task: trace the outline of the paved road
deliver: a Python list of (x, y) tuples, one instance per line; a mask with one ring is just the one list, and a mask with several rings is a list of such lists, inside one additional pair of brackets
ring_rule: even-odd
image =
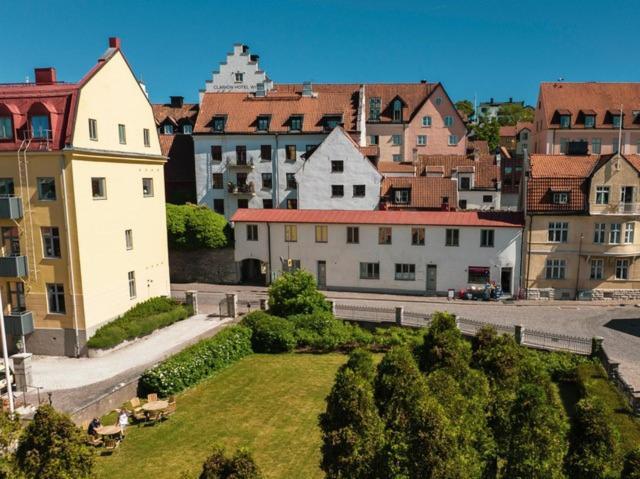
[[(593, 303), (564, 301), (546, 302), (508, 302), (498, 303), (472, 302), (457, 300), (448, 303), (445, 299), (383, 294), (340, 292), (325, 292), (327, 297), (345, 304), (365, 304), (388, 307), (403, 306), (406, 311), (430, 313), (438, 311), (447, 311), (467, 318), (508, 325), (522, 324), (525, 328), (583, 337), (603, 336), (606, 352), (612, 360), (620, 362), (620, 371), (625, 379), (640, 392), (640, 309), (631, 304), (623, 305), (612, 303)], [(172, 289), (174, 295), (181, 296), (184, 290), (194, 289), (199, 291), (198, 299), (200, 307), (207, 312), (217, 312), (218, 302), (228, 293), (238, 293), (240, 307), (245, 311), (248, 304), (251, 309), (259, 308), (259, 299), (266, 298), (266, 288), (257, 286), (194, 284), (173, 284)]]

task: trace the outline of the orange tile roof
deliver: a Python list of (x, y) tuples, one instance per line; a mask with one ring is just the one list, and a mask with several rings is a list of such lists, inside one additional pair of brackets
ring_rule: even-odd
[(473, 140), (467, 142), (467, 149), (468, 153), (473, 153), (475, 149), (481, 154), (489, 155), (490, 152), (487, 140)]
[(369, 84), (365, 84), (365, 108), (367, 117), (367, 121), (370, 121), (369, 114), (369, 100), (373, 97), (377, 97), (381, 99), (381, 112), (379, 122), (393, 122), (393, 113), (392, 102), (398, 96), (405, 104), (405, 108), (403, 108), (403, 121), (408, 121), (413, 117), (438, 84), (426, 83)]
[(534, 126), (532, 122), (517, 122), (516, 126), (516, 130), (518, 134), (524, 129), (527, 129), (531, 131), (534, 131)]
[(640, 83), (606, 83), (594, 82), (576, 83), (555, 82), (553, 83), (541, 83), (539, 99), (544, 108), (545, 114), (543, 128), (558, 127), (558, 119), (554, 117), (555, 113), (565, 110), (567, 114), (571, 114), (571, 128), (584, 128), (582, 117), (585, 113), (596, 113), (595, 127), (600, 128), (614, 128), (610, 122), (605, 123), (605, 117), (609, 117), (608, 112), (617, 112), (623, 104), (624, 121), (623, 128), (628, 129), (640, 129), (640, 118), (634, 119), (633, 111), (640, 111)]
[(281, 209), (238, 209), (230, 220), (234, 222), (271, 223), (300, 223), (401, 225), (453, 226), (511, 228), (523, 228), (523, 217), (521, 213), (488, 211), (477, 212), (467, 211), (460, 212), (440, 211), (392, 211), (372, 210), (303, 210)]
[(555, 155), (533, 154), (530, 156), (531, 178), (537, 177), (586, 178), (591, 172), (597, 163), (600, 157), (599, 155)]
[[(441, 209), (443, 202), (443, 198), (447, 198), (449, 207), (456, 209), (458, 203), (457, 194), (456, 183), (448, 178), (421, 176), (417, 177), (387, 177), (383, 179), (381, 186), (381, 196), (387, 198), (386, 205), (388, 209), (408, 208), (413, 209)], [(410, 204), (393, 204), (393, 195), (395, 189), (410, 189)]]
[(463, 167), (464, 171), (469, 171), (470, 167), (474, 167), (475, 175), (474, 185), (478, 189), (495, 189), (500, 178), (500, 169), (492, 155), (481, 155), (479, 159), (475, 160), (471, 157), (463, 155), (418, 155), (418, 174), (425, 174), (429, 167), (429, 172), (433, 171), (433, 167), (443, 166), (443, 173), (445, 178), (451, 178), (453, 172)]
[(185, 103), (180, 107), (174, 107), (169, 104), (153, 104), (152, 107), (157, 126), (161, 124), (167, 119), (171, 119), (174, 124), (180, 124), (182, 121), (187, 120), (194, 126), (198, 111), (198, 105)]
[(502, 137), (515, 137), (517, 133), (516, 126), (514, 125), (504, 125), (506, 126), (501, 126), (499, 129), (499, 136)]
[(415, 170), (415, 166), (411, 163), (403, 163), (388, 161), (380, 161), (377, 165), (378, 171), (381, 173), (408, 173), (413, 174)]

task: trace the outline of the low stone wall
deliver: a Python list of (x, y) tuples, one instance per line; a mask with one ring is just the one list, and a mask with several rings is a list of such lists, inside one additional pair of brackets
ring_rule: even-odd
[(195, 282), (225, 284), (236, 284), (240, 281), (240, 276), (237, 265), (234, 259), (234, 248), (212, 249), (189, 251), (169, 250), (170, 279), (172, 283), (190, 283)]
[[(640, 290), (636, 289), (593, 289), (591, 290), (580, 290), (578, 297), (579, 300), (592, 301), (615, 300), (613, 301), (629, 301), (640, 300)], [(573, 291), (565, 289), (545, 288), (527, 288), (527, 299), (532, 300), (550, 300), (575, 299)]]
[(592, 300), (605, 300), (609, 299), (616, 300), (640, 300), (640, 290), (634, 289), (595, 289), (590, 291)]
[(89, 421), (95, 417), (99, 417), (119, 407), (124, 403), (137, 396), (137, 392), (139, 376), (125, 383), (121, 383), (115, 386), (109, 391), (70, 413), (72, 420), (78, 425)]

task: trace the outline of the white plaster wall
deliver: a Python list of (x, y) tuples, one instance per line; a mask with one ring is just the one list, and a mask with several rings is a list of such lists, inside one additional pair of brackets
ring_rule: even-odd
[[(280, 275), (282, 268), (281, 258), (300, 259), (302, 268), (317, 275), (317, 261), (326, 261), (327, 288), (332, 289), (409, 292), (414, 293), (424, 293), (426, 289), (426, 264), (437, 265), (437, 292), (444, 292), (451, 288), (458, 289), (468, 286), (468, 266), (490, 267), (490, 279), (500, 283), (501, 267), (513, 267), (512, 292), (519, 288), (519, 258), (522, 236), (521, 228), (495, 228), (495, 248), (480, 247), (480, 227), (457, 227), (460, 231), (460, 247), (445, 247), (446, 226), (426, 226), (426, 241), (424, 246), (411, 246), (411, 225), (392, 226), (392, 245), (378, 245), (378, 225), (358, 225), (360, 244), (346, 244), (346, 224), (328, 224), (328, 243), (315, 243), (315, 224), (298, 224), (298, 242), (284, 242), (284, 223), (271, 223), (270, 227), (271, 233), (271, 259), (273, 271)], [(268, 264), (267, 224), (260, 222), (258, 241), (246, 241), (246, 222), (236, 222), (236, 232), (235, 258), (237, 262), (249, 258), (256, 258)], [(360, 279), (360, 262), (380, 262), (380, 280)], [(415, 281), (395, 280), (395, 263), (416, 264)]]
[[(357, 149), (352, 140), (348, 138), (342, 129), (336, 128), (321, 144), (309, 159), (303, 162), (296, 175), (298, 186), (298, 209), (374, 210), (378, 207), (380, 195), (380, 184), (381, 176), (368, 159)], [(344, 172), (339, 173), (331, 173), (331, 163), (333, 159), (343, 161)], [(332, 185), (344, 185), (344, 197), (332, 197)], [(365, 185), (365, 197), (353, 197), (353, 185)]]
[[(467, 209), (472, 210), (489, 210), (493, 209), (497, 210), (501, 208), (501, 191), (489, 190), (485, 191), (479, 190), (458, 190), (458, 200), (467, 200)], [(482, 197), (486, 195), (492, 195), (492, 202), (484, 202)]]

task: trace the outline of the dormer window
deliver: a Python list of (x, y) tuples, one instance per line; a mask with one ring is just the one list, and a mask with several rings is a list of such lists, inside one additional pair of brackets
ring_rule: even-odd
[(459, 189), (462, 190), (470, 190), (471, 186), (471, 178), (467, 176), (464, 176), (459, 178)]
[(594, 128), (595, 126), (595, 115), (585, 115), (584, 120), (584, 127), (587, 128)]
[(9, 140), (13, 139), (13, 133), (12, 118), (9, 116), (0, 116), (0, 140)]
[(236, 72), (234, 75), (235, 84), (236, 83), (242, 83), (244, 74), (241, 72)]
[(398, 122), (402, 121), (402, 103), (399, 99), (395, 99), (393, 103), (393, 120), (394, 122)]
[(290, 119), (290, 131), (300, 131), (302, 130), (303, 118), (302, 116), (292, 116)]
[(640, 122), (640, 111), (636, 110), (635, 109), (632, 113), (633, 119), (633, 123), (635, 124), (639, 124)]
[(31, 117), (31, 126), (33, 138), (46, 138), (50, 137), (51, 129), (48, 115), (35, 115)]
[(163, 134), (171, 135), (174, 133), (174, 129), (173, 125), (169, 124), (165, 124), (164, 126), (163, 124)]
[(555, 192), (554, 191), (552, 201), (553, 199), (553, 204), (564, 205), (568, 204), (569, 200), (569, 193), (567, 192)]
[(193, 127), (190, 123), (186, 123), (182, 125), (182, 133), (185, 134), (192, 134), (193, 132)]
[(560, 117), (560, 127), (563, 128), (570, 128), (571, 118), (571, 116), (567, 114), (561, 114)]
[(616, 115), (612, 115), (612, 124), (614, 128), (619, 128), (621, 125), (621, 115), (619, 114), (614, 114)]
[(331, 131), (335, 128), (340, 125), (341, 121), (342, 120), (340, 116), (326, 116), (324, 119), (324, 130), (327, 132)]
[(378, 121), (380, 116), (381, 108), (381, 97), (372, 97), (369, 101), (369, 121)]
[(408, 204), (410, 201), (410, 189), (397, 189), (395, 190), (394, 191), (394, 203), (397, 204)]
[(259, 116), (257, 120), (257, 131), (263, 132), (267, 132), (269, 129), (270, 117), (268, 116)]
[(213, 131), (216, 132), (224, 132), (225, 128), (225, 117), (221, 116), (217, 116), (213, 118)]

